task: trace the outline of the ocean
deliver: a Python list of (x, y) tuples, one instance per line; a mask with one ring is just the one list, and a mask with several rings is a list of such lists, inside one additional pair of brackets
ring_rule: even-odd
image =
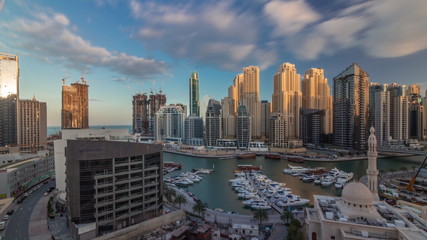
[[(132, 125), (97, 125), (95, 126), (90, 126), (91, 129), (103, 129), (101, 128), (110, 129), (128, 129), (130, 133), (131, 131), (132, 133)], [(48, 136), (55, 134), (57, 134), (61, 131), (61, 127), (59, 126), (50, 126), (48, 127), (47, 128), (47, 132)]]

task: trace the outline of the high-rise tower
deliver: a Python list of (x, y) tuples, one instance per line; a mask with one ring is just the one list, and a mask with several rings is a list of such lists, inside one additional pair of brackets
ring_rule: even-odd
[(85, 81), (83, 77), (81, 83), (77, 82), (71, 84), (71, 86), (62, 85), (62, 97), (61, 126), (62, 129), (84, 129), (89, 128), (88, 103), (88, 86)]
[(20, 131), (19, 118), (19, 65), (18, 56), (0, 53), (0, 146), (10, 145), (17, 144), (19, 140), (18, 132)]
[(132, 106), (133, 108), (133, 132), (136, 133), (145, 134), (149, 134), (149, 103), (148, 96), (145, 94), (137, 94), (133, 96)]
[(376, 131), (375, 132), (376, 137), (379, 146), (383, 147), (390, 135), (390, 95), (388, 89), (387, 91), (388, 85), (386, 84), (381, 84), (373, 83), (370, 85), (369, 104), (369, 126), (374, 127)]
[(46, 148), (47, 144), (47, 110), (45, 102), (39, 102), (34, 98), (31, 100), (20, 100), (19, 109), (20, 116), (19, 123), (21, 127), (21, 131), (19, 133), (19, 142), (20, 151), (30, 152), (34, 152), (38, 150), (42, 150)]
[(286, 136), (291, 139), (299, 139), (299, 128), (300, 120), (299, 120), (301, 105), (302, 98), (302, 94), (300, 90), (300, 75), (296, 71), (295, 65), (290, 63), (285, 63), (280, 65), (278, 71), (274, 76), (274, 91), (272, 97), (272, 113), (281, 113), (282, 117), (284, 118), (287, 125), (286, 131)]
[(334, 140), (334, 144), (339, 146), (351, 148), (358, 150), (366, 150), (368, 115), (369, 91), (369, 75), (355, 63), (354, 63), (345, 70), (334, 78), (334, 89), (333, 110), (334, 120), (333, 124)]
[(371, 191), (376, 199), (378, 200), (378, 186), (377, 179), (378, 175), (377, 164), (377, 159), (378, 155), (377, 150), (377, 141), (375, 135), (375, 131), (374, 127), (370, 127), (370, 135), (368, 139), (368, 167), (367, 171), (368, 179), (368, 187)]
[(206, 137), (206, 145), (209, 146), (215, 146), (218, 139), (222, 138), (222, 123), (221, 110), (221, 106), (219, 102), (213, 99), (210, 99), (208, 105), (206, 113), (205, 123)]
[(259, 138), (261, 135), (261, 114), (260, 91), (260, 72), (258, 66), (250, 66), (243, 69), (243, 81), (242, 86), (239, 90), (240, 94), (239, 99), (239, 105), (245, 105), (250, 116), (252, 120), (251, 127), (251, 134), (253, 138)]
[(312, 68), (307, 70), (302, 81), (302, 108), (311, 109), (325, 110), (325, 134), (329, 134), (332, 133), (333, 125), (332, 97), (330, 92), (330, 88), (328, 84), (328, 79), (324, 77), (324, 70), (319, 68)]
[(189, 83), (189, 93), (190, 115), (194, 115), (198, 117), (200, 116), (200, 109), (199, 90), (199, 77), (197, 72), (192, 72), (190, 76)]

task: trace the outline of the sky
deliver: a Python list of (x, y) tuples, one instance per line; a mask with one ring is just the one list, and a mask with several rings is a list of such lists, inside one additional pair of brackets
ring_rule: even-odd
[(0, 52), (20, 55), (20, 99), (31, 99), (34, 95), (38, 101), (47, 102), (48, 114), (48, 126), (60, 126), (60, 120), (62, 79), (66, 78), (67, 85), (84, 77), (89, 85), (89, 125), (130, 125), (132, 121), (132, 96), (137, 93), (146, 93), (162, 91), (166, 94), (167, 103), (183, 103), (188, 105), (188, 81), (191, 71), (198, 71), (200, 82), (200, 99), (210, 97), (220, 100), (227, 95), (227, 89), (232, 83), (235, 75), (242, 72), (243, 67), (254, 65), (261, 68), (260, 80), (261, 100), (272, 100), (273, 77), (281, 63), (288, 62), (295, 64), (299, 75), (313, 67), (324, 69), (332, 90), (332, 79), (352, 63), (358, 63), (370, 76), (370, 81), (381, 83), (420, 84), (423, 94), (427, 86), (425, 70), (427, 63), (427, 0), (403, 0), (331, 0), (327, 1), (311, 0), (291, 0), (189, 1), (94, 0), (55, 1), (41, 0), (30, 1), (20, 0), (0, 0)]

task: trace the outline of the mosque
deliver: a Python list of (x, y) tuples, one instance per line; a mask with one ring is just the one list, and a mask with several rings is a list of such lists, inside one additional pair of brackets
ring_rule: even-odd
[(357, 181), (349, 183), (344, 187), (341, 197), (337, 197), (314, 195), (314, 208), (306, 208), (306, 233), (307, 239), (314, 240), (325, 240), (334, 239), (338, 240), (385, 239), (408, 240), (427, 240), (427, 225), (426, 221), (410, 211), (396, 208), (382, 201), (379, 201), (377, 188), (378, 184), (377, 179), (378, 175), (377, 164), (377, 143), (375, 135), (375, 130), (372, 126), (370, 130), (370, 135), (368, 139), (368, 166), (367, 173), (368, 179), (367, 186)]

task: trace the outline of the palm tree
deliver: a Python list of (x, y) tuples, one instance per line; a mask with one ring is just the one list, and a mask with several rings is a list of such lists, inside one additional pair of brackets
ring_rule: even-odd
[(206, 212), (206, 208), (208, 207), (207, 203), (203, 203), (203, 202), (199, 200), (200, 201), (197, 201), (193, 207), (193, 211), (198, 212), (200, 217), (201, 216), (203, 220), (204, 218), (204, 213)]
[(267, 210), (263, 209), (259, 209), (255, 210), (255, 211), (253, 215), (253, 219), (257, 220), (258, 222), (259, 220), (259, 224), (262, 224), (263, 221), (267, 221), (269, 216), (268, 217), (268, 213)]
[(282, 221), (284, 221), (287, 225), (289, 222), (289, 221), (293, 219), (293, 215), (292, 212), (288, 211), (286, 211), (280, 216), (282, 217), (280, 217)]
[(175, 198), (174, 202), (178, 204), (179, 206), (179, 208), (181, 208), (181, 204), (186, 204), (187, 202), (187, 198), (186, 200), (185, 196), (181, 195), (179, 195)]
[(174, 189), (167, 187), (164, 190), (164, 195), (169, 202), (173, 202), (173, 199), (176, 195), (176, 193)]
[(400, 171), (405, 172), (407, 171), (407, 168), (403, 166), (401, 168), (400, 166)]
[(394, 173), (395, 171), (396, 173), (396, 169), (392, 168), (389, 170), (393, 175)]

